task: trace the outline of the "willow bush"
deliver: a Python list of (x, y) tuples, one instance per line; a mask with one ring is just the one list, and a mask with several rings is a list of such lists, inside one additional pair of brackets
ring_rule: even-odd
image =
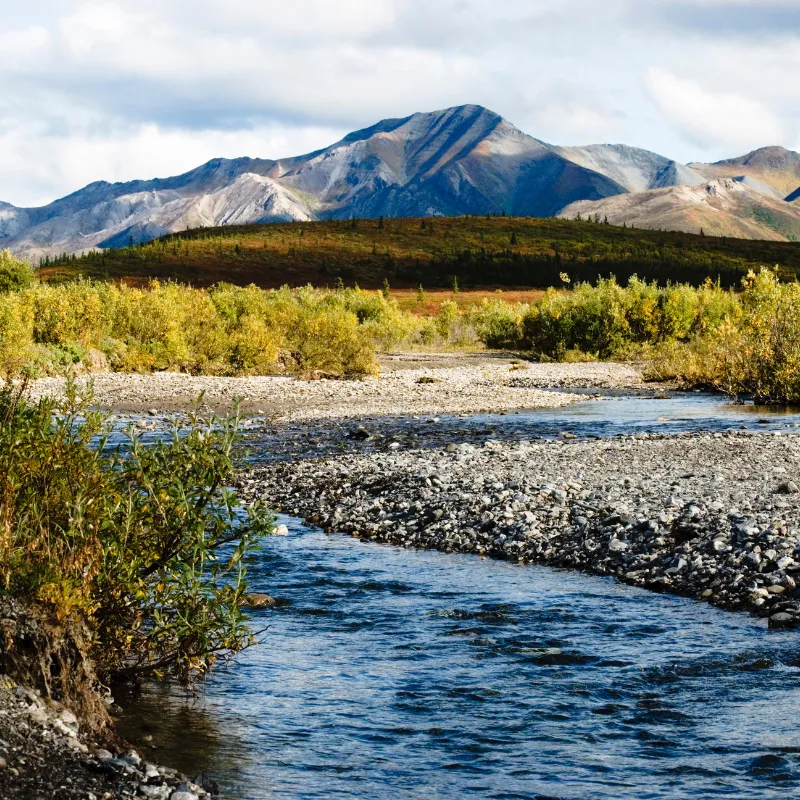
[(726, 315), (721, 323), (701, 329), (687, 343), (667, 342), (658, 347), (647, 371), (649, 377), (657, 379), (675, 379), (686, 385), (714, 388), (735, 396), (749, 396), (758, 402), (773, 404), (800, 404), (800, 283), (780, 283), (775, 271), (764, 269), (757, 274), (751, 272), (743, 281), (743, 290), (737, 297), (734, 311)]
[(89, 410), (90, 396), (80, 396), (72, 383), (62, 404), (46, 398), (33, 406), (23, 401), (21, 389), (7, 386), (0, 392), (0, 594), (49, 608), (61, 619), (74, 618), (86, 624), (93, 637), (90, 656), (103, 676), (129, 676), (149, 672), (171, 674), (187, 684), (210, 667), (217, 658), (237, 652), (253, 641), (241, 607), (246, 589), (244, 558), (260, 537), (272, 531), (272, 514), (259, 504), (243, 510), (227, 486), (233, 475), (232, 453), (239, 419), (202, 418), (193, 413), (184, 427), (175, 427), (169, 439), (144, 447), (133, 430), (128, 431), (125, 448), (107, 448), (110, 425), (103, 415)]
[(141, 372), (170, 369), (198, 374), (240, 375), (321, 369), (340, 375), (364, 375), (376, 371), (375, 351), (410, 339), (421, 326), (416, 318), (400, 312), (395, 303), (379, 294), (351, 290), (339, 294), (307, 288), (265, 291), (255, 287), (218, 286), (208, 291), (177, 284), (152, 282), (146, 289), (99, 282), (79, 281), (60, 285), (37, 283), (0, 296), (0, 374), (9, 374), (26, 365), (33, 374), (61, 373), (67, 364), (101, 360), (112, 370)]
[(4, 293), (18, 290), (29, 286), (33, 284), (35, 280), (35, 274), (31, 266), (27, 262), (17, 259), (8, 250), (0, 251), (0, 293)]
[(542, 360), (638, 359), (649, 362), (649, 374), (776, 402), (800, 401), (797, 382), (798, 283), (782, 283), (778, 271), (749, 272), (738, 292), (708, 280), (700, 288), (684, 284), (661, 285), (633, 277), (623, 286), (613, 278), (548, 291), (532, 303), (511, 305), (499, 295), (463, 310), (452, 298), (441, 302), (437, 316), (425, 318), (401, 311), (389, 290), (369, 292), (341, 286), (335, 291), (307, 288), (270, 290), (221, 284), (207, 290), (155, 281), (145, 288), (86, 281), (57, 285), (22, 282), (16, 290), (0, 293), (0, 375), (26, 367), (31, 374), (60, 374), (70, 367), (144, 372), (169, 369), (199, 374), (242, 375), (321, 371), (337, 375), (365, 375), (377, 372), (376, 351), (416, 347), (487, 348), (525, 351)]

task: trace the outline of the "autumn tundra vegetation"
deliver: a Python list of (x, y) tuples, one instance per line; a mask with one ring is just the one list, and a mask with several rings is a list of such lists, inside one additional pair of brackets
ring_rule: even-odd
[[(316, 371), (345, 376), (369, 375), (377, 372), (376, 352), (404, 348), (483, 348), (513, 350), (541, 360), (581, 360), (618, 359), (642, 361), (647, 375), (775, 403), (800, 402), (800, 288), (789, 266), (765, 266), (738, 259), (739, 281), (727, 288), (709, 273), (697, 283), (648, 280), (632, 275), (623, 283), (613, 276), (603, 277), (596, 263), (594, 281), (578, 281), (564, 264), (552, 286), (523, 302), (508, 302), (502, 290), (471, 295), (481, 299), (464, 304), (457, 275), (451, 277), (451, 288), (432, 315), (421, 283), (414, 303), (406, 296), (399, 302), (386, 277), (379, 291), (345, 285), (340, 276), (331, 288), (267, 288), (220, 283), (205, 288), (172, 281), (86, 278), (80, 273), (39, 281), (29, 267), (5, 253), (0, 264), (0, 369), (4, 374), (55, 375), (67, 369), (133, 371), (173, 370), (214, 375), (301, 374)], [(171, 242), (180, 249), (200, 239), (172, 237), (129, 252), (170, 252)], [(108, 258), (131, 258), (118, 253)]]

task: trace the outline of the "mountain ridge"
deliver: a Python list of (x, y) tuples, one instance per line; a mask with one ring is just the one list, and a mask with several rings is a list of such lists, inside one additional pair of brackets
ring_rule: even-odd
[[(112, 183), (98, 180), (45, 206), (24, 209), (0, 201), (0, 246), (32, 259), (138, 242), (190, 227), (356, 217), (455, 216), (470, 214), (500, 214), (545, 217), (575, 213), (577, 208), (616, 217), (628, 210), (644, 225), (654, 205), (648, 192), (663, 192), (684, 210), (664, 216), (661, 210), (649, 221), (665, 218), (689, 231), (695, 225), (700, 192), (677, 191), (679, 187), (706, 187), (706, 195), (734, 192), (738, 201), (716, 209), (727, 221), (718, 229), (763, 238), (795, 236), (795, 214), (800, 221), (800, 154), (774, 146), (712, 164), (683, 164), (653, 152), (617, 143), (563, 148), (532, 137), (492, 111), (476, 104), (387, 119), (350, 133), (331, 146), (288, 159), (216, 158), (177, 176)], [(736, 179), (738, 187), (715, 186), (714, 181)], [(770, 225), (779, 216), (781, 225)]]

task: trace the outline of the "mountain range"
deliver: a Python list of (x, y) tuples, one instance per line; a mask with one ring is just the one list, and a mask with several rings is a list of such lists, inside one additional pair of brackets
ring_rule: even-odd
[(766, 147), (741, 157), (711, 164), (683, 164), (646, 150), (623, 145), (555, 146), (529, 136), (498, 115), (482, 107), (471, 105), (387, 120), (352, 133), (330, 147), (302, 156), (278, 160), (250, 158), (216, 159), (176, 177), (115, 183), (99, 181), (41, 208), (20, 208), (0, 201), (0, 246), (36, 261), (43, 256), (128, 245), (189, 228), (263, 222), (361, 217), (487, 214), (547, 217), (601, 216), (613, 223), (720, 235), (781, 240), (800, 240), (800, 154), (778, 147)]

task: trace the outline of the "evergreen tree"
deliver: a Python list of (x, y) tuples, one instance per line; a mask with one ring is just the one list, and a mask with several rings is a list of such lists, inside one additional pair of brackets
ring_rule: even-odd
[(510, 243), (511, 246), (516, 246), (517, 244), (517, 240), (516, 233), (512, 232)]
[(391, 293), (390, 285), (386, 276), (383, 281), (383, 285), (382, 292), (383, 296), (387, 299), (389, 298)]
[(453, 288), (452, 293), (455, 295), (459, 293), (459, 287), (458, 280), (457, 276), (454, 276), (453, 281)]
[(425, 292), (422, 284), (420, 284), (418, 288), (417, 295), (417, 304), (424, 304), (425, 300)]
[(378, 229), (382, 230), (384, 227), (384, 217), (381, 215), (379, 218), (378, 225)]

